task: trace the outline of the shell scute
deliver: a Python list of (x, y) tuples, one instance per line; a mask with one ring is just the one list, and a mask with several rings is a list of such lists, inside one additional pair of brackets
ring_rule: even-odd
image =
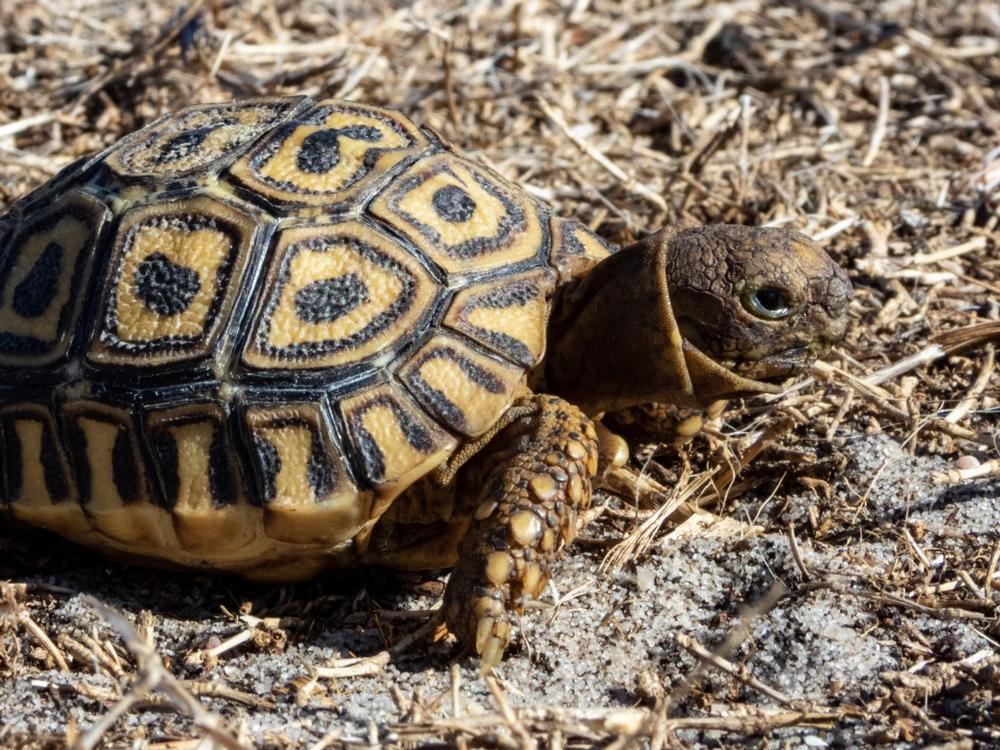
[(226, 404), (213, 400), (203, 400), (184, 405), (150, 410), (146, 416), (146, 428), (149, 435), (163, 507), (169, 508), (179, 546), (190, 553), (217, 556), (235, 553), (261, 536), (261, 515), (259, 509), (250, 503), (240, 464), (234, 451), (228, 427), (231, 417)]
[(281, 210), (312, 206), (327, 212), (346, 212), (355, 206), (353, 198), (375, 191), (385, 182), (387, 172), (402, 160), (416, 155), (430, 146), (430, 142), (415, 124), (398, 112), (349, 102), (322, 101), (276, 129), (236, 162), (229, 171), (229, 177), (252, 194), (262, 197)]
[(91, 526), (79, 503), (75, 484), (72, 479), (68, 460), (59, 438), (59, 431), (50, 402), (39, 400), (12, 402), (0, 407), (0, 429), (3, 433), (4, 495), (15, 518), (29, 524), (42, 526), (64, 534), (86, 534)]
[(94, 528), (109, 539), (125, 544), (168, 549), (176, 543), (168, 512), (155, 503), (140, 446), (140, 439), (133, 414), (123, 407), (98, 401), (68, 400), (61, 409), (81, 503)]
[(371, 359), (386, 363), (426, 319), (443, 290), (421, 263), (398, 242), (363, 222), (350, 221), (285, 229), (279, 233), (260, 308), (256, 314), (241, 359), (248, 368), (281, 370), (347, 366)]
[(362, 475), (376, 490), (382, 499), (391, 499), (417, 478), (442, 462), (455, 448), (457, 440), (433, 423), (399, 385), (389, 383), (372, 387), (341, 402), (340, 406), (349, 439), (359, 460)]
[(98, 326), (92, 337), (87, 355), (89, 363), (96, 366), (109, 365), (148, 367), (204, 360), (214, 352), (229, 320), (244, 279), (253, 263), (252, 255), (263, 229), (262, 221), (249, 208), (209, 195), (200, 195), (163, 202), (156, 202), (132, 209), (123, 215), (113, 245), (110, 264), (97, 316)]
[(552, 270), (543, 268), (523, 274), (509, 276), (466, 287), (455, 295), (443, 320), (444, 325), (465, 335), (480, 344), (526, 369), (538, 363), (545, 352), (545, 330), (548, 300), (554, 287), (556, 276)]
[(579, 221), (552, 216), (551, 223), (552, 247), (550, 253), (550, 263), (559, 273), (559, 281), (563, 282), (586, 273), (595, 265), (616, 251), (615, 247), (593, 232)]
[(361, 491), (353, 481), (344, 462), (343, 453), (318, 403), (313, 401), (287, 404), (252, 404), (245, 407), (245, 422), (251, 442), (251, 463), (264, 504), (264, 530), (269, 538), (291, 542), (337, 545), (347, 541), (369, 520), (373, 493)]
[(449, 429), (469, 437), (477, 436), (490, 428), (513, 400), (516, 387), (523, 377), (522, 369), (480, 352), (457, 336), (438, 333), (413, 355), (400, 370), (400, 378), (428, 412)]
[(523, 191), (511, 190), (487, 170), (463, 158), (444, 152), (419, 160), (397, 177), (371, 204), (370, 209), (374, 215), (411, 241), (435, 263), (449, 273), (463, 274), (497, 269), (538, 257), (547, 247), (547, 232), (536, 206)]
[(86, 289), (98, 250), (98, 241), (110, 215), (106, 206), (95, 198), (79, 191), (73, 191), (26, 220), (18, 230), (10, 234), (0, 267), (0, 369), (51, 366), (63, 360), (70, 350), (83, 304), (87, 297)]

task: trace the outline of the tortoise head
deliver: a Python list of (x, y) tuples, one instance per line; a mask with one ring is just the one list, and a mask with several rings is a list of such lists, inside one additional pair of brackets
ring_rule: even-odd
[(711, 225), (678, 232), (669, 243), (665, 259), (667, 284), (674, 317), (683, 338), (722, 367), (747, 379), (775, 383), (804, 371), (844, 336), (847, 325), (847, 307), (853, 290), (845, 272), (807, 236), (782, 229)]
[(656, 402), (701, 408), (714, 400), (779, 390), (775, 384), (805, 370), (844, 335), (852, 289), (844, 271), (809, 238), (789, 230), (723, 225), (692, 228), (666, 228), (610, 256), (561, 292), (550, 320), (544, 386), (593, 414), (636, 404)]

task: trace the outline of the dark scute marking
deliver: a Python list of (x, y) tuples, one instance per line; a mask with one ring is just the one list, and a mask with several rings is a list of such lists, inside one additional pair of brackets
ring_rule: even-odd
[(214, 505), (219, 507), (233, 503), (235, 499), (233, 475), (228, 458), (228, 452), (222, 430), (217, 426), (213, 432), (213, 437), (209, 452), (209, 471), (210, 489)]
[(432, 204), (437, 214), (443, 219), (451, 223), (464, 223), (470, 220), (475, 213), (476, 205), (474, 199), (458, 186), (452, 185), (447, 185), (438, 189), (432, 196)]
[(179, 482), (178, 451), (175, 438), (168, 431), (164, 430), (155, 436), (152, 443), (153, 451), (159, 466), (165, 496), (163, 500), (166, 507), (171, 508), (177, 503), (179, 491)]
[(460, 431), (464, 431), (468, 427), (464, 412), (440, 390), (429, 383), (420, 375), (420, 367), (429, 360), (444, 359), (454, 362), (471, 381), (488, 392), (494, 394), (502, 394), (506, 390), (502, 381), (461, 353), (450, 348), (437, 348), (428, 353), (418, 361), (410, 385), (424, 404), (438, 415), (446, 424)]
[(315, 131), (304, 138), (296, 158), (297, 167), (300, 171), (312, 174), (322, 174), (330, 171), (339, 164), (340, 156), (339, 140), (340, 131), (333, 129)]
[(340, 148), (339, 141), (342, 136), (369, 142), (379, 142), (382, 138), (382, 132), (375, 128), (361, 125), (354, 125), (343, 128), (321, 130), (310, 134), (303, 139), (296, 159), (298, 168), (302, 171), (312, 174), (323, 174), (335, 168), (340, 160)]
[(20, 441), (11, 419), (5, 419), (2, 424), (4, 453), (3, 458), (5, 472), (7, 497), (10, 501), (20, 496), (22, 485), (22, 451)]
[(382, 132), (378, 129), (370, 126), (360, 125), (352, 125), (340, 129), (339, 132), (345, 136), (355, 140), (360, 140), (368, 142), (379, 142), (383, 136)]
[(529, 347), (519, 340), (505, 333), (474, 326), (470, 326), (470, 333), (494, 349), (508, 356), (514, 361), (523, 366), (528, 367), (534, 363), (535, 358)]
[(18, 355), (25, 354), (36, 354), (51, 351), (52, 346), (50, 342), (45, 342), (29, 337), (21, 336), (7, 332), (0, 332), (0, 351), (6, 354)]
[[(120, 426), (112, 450), (112, 463), (111, 467), (114, 484), (123, 502), (128, 503), (137, 500), (140, 494), (139, 490), (140, 478), (127, 429)], [(103, 467), (105, 471), (109, 467)]]
[(154, 160), (157, 165), (167, 164), (187, 157), (199, 149), (210, 134), (220, 126), (213, 124), (194, 128), (180, 133), (166, 141), (160, 149)]
[(198, 273), (192, 269), (174, 263), (162, 253), (153, 253), (145, 258), (139, 265), (134, 274), (134, 293), (149, 310), (160, 315), (169, 316), (182, 313), (188, 308), (202, 286)]
[(599, 243), (608, 253), (612, 254), (616, 252), (617, 248), (602, 237), (591, 231), (587, 226), (576, 220), (565, 220), (562, 226), (561, 235), (563, 243), (563, 255), (586, 255), (586, 249), (581, 238), (582, 235)]
[(79, 501), (83, 506), (90, 502), (91, 496), (92, 473), (86, 450), (87, 446), (87, 441), (85, 433), (74, 421), (67, 426), (66, 434), (67, 440), (67, 446), (74, 460), (78, 482)]
[(468, 426), (464, 412), (440, 390), (432, 386), (416, 373), (412, 379), (410, 385), (417, 397), (447, 425), (461, 432), (465, 431)]
[(53, 503), (57, 503), (65, 500), (69, 493), (69, 488), (53, 433), (49, 425), (45, 424), (43, 429), (40, 456), (43, 469), (44, 479), (47, 490)]
[(376, 442), (362, 426), (359, 418), (357, 422), (357, 443), (365, 473), (372, 481), (378, 482), (385, 476), (385, 464), (384, 455)]
[(336, 482), (334, 468), (330, 459), (318, 435), (314, 431), (312, 435), (310, 455), (307, 470), (307, 480), (313, 489), (317, 500), (324, 500), (335, 488)]
[(274, 500), (276, 496), (276, 479), (282, 467), (282, 462), (278, 451), (274, 444), (262, 436), (254, 434), (254, 442), (258, 458), (264, 502), (268, 503)]
[(395, 402), (389, 402), (405, 438), (410, 445), (421, 452), (428, 453), (433, 449), (434, 444), (429, 432), (412, 417), (405, 409), (401, 408)]
[(56, 243), (50, 242), (29, 272), (15, 288), (12, 301), (14, 311), (23, 318), (35, 318), (44, 314), (56, 293), (61, 273), (64, 253), (63, 247)]
[(368, 289), (363, 280), (355, 274), (346, 275), (312, 282), (296, 292), (294, 302), (298, 318), (310, 323), (332, 322), (369, 301)]
[(499, 309), (516, 306), (523, 306), (539, 298), (539, 288), (531, 281), (519, 281), (490, 291), (475, 299), (470, 307), (484, 307), (494, 309)]
[(561, 237), (563, 245), (563, 255), (583, 255), (585, 251), (585, 247), (577, 235), (577, 230), (583, 226), (573, 221), (568, 221), (563, 224), (561, 233)]
[(503, 382), (493, 374), (478, 365), (470, 359), (457, 352), (450, 350), (437, 350), (433, 355), (447, 358), (457, 363), (465, 375), (473, 382), (491, 394), (502, 394), (506, 390)]

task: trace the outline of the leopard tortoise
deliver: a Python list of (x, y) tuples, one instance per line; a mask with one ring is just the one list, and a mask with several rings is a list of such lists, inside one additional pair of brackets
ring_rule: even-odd
[(97, 549), (138, 561), (230, 571), (256, 579), (292, 581), (345, 565), (378, 565), (401, 569), (454, 568), (444, 598), (450, 630), (480, 654), (485, 669), (499, 662), (511, 636), (511, 614), (544, 587), (555, 553), (572, 540), (601, 464), (624, 461), (623, 443), (594, 420), (653, 403), (700, 409), (719, 399), (764, 392), (807, 366), (843, 335), (851, 289), (844, 273), (808, 238), (785, 230), (724, 226), (664, 229), (618, 252), (579, 222), (556, 217), (520, 189), (395, 111), (355, 103), (291, 97), (194, 106), (161, 118), (97, 155), (76, 162), (0, 217), (0, 494), (7, 515)]

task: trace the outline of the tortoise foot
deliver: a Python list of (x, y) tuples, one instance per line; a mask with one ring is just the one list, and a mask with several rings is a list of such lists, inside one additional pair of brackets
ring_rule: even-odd
[(445, 593), (445, 615), (449, 628), (459, 640), (480, 654), (484, 675), (499, 663), (513, 633), (512, 616), (522, 612), (524, 596), (539, 597), (549, 579), (549, 567), (563, 547), (574, 539), (578, 513), (590, 505), (591, 479), (597, 471), (598, 443), (594, 425), (582, 412), (560, 399), (548, 396), (529, 396), (522, 401), (534, 406), (532, 412), (509, 425), (490, 443), (479, 465), (489, 468), (479, 492), (471, 526), (459, 550), (459, 559)]

